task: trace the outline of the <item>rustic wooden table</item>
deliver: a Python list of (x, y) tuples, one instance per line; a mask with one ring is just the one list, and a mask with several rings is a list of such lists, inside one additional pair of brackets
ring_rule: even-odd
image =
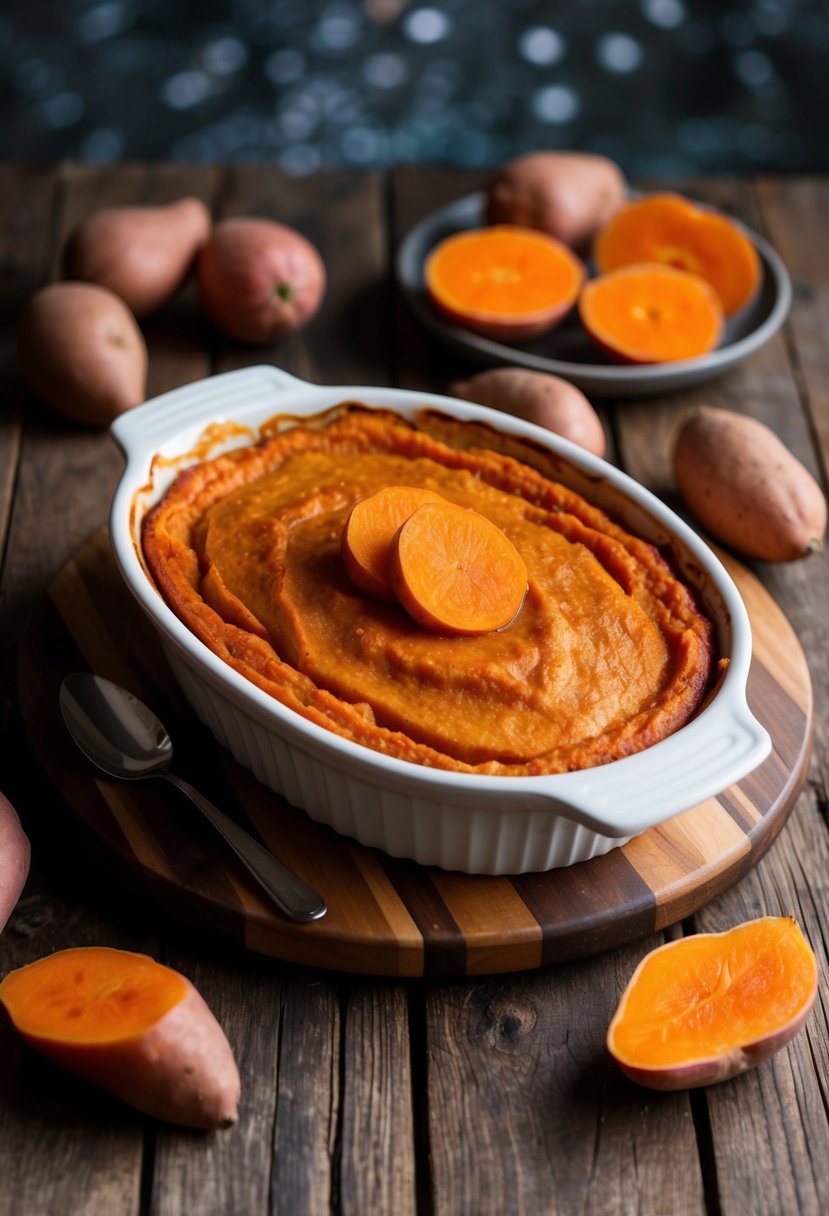
[[(102, 205), (157, 202), (197, 192), (220, 214), (264, 214), (300, 227), (321, 249), (331, 274), (327, 302), (309, 327), (271, 350), (228, 345), (207, 328), (187, 295), (144, 325), (150, 349), (150, 396), (220, 370), (268, 360), (314, 382), (400, 385), (437, 391), (470, 368), (424, 333), (396, 295), (391, 264), (396, 244), (420, 217), (480, 184), (480, 175), (418, 168), (293, 180), (261, 166), (8, 166), (0, 169), (0, 491), (2, 787), (17, 805), (33, 843), (34, 863), (24, 896), (0, 942), (0, 973), (70, 944), (103, 943), (146, 951), (185, 972), (200, 988), (227, 1030), (243, 1075), (242, 1117), (233, 1131), (211, 1135), (158, 1126), (24, 1051), (6, 1025), (0, 1027), (0, 1213), (4, 1216), (109, 1216), (131, 1213), (246, 1216), (269, 1212), (468, 1216), (573, 1212), (798, 1216), (829, 1211), (829, 1044), (827, 966), (829, 915), (827, 556), (791, 565), (752, 567), (796, 629), (809, 661), (816, 700), (816, 732), (809, 782), (778, 840), (747, 877), (666, 936), (725, 927), (760, 914), (794, 913), (819, 956), (825, 979), (807, 1029), (786, 1050), (753, 1072), (711, 1089), (663, 1096), (634, 1087), (618, 1074), (604, 1051), (604, 1033), (623, 986), (640, 957), (664, 937), (651, 937), (583, 961), (503, 976), (421, 980), (371, 979), (307, 969), (232, 949), (171, 919), (80, 825), (30, 754), (18, 707), (16, 652), (31, 612), (71, 553), (103, 523), (122, 461), (109, 435), (68, 425), (44, 409), (21, 387), (13, 347), (19, 307), (34, 288), (56, 276), (61, 241), (79, 218)], [(829, 254), (824, 232), (829, 180), (790, 179), (678, 183), (691, 193), (725, 206), (767, 235), (791, 270), (795, 300), (784, 332), (735, 371), (701, 389), (666, 398), (602, 403), (612, 459), (673, 504), (667, 449), (680, 411), (701, 400), (760, 417), (820, 476), (829, 457)]]

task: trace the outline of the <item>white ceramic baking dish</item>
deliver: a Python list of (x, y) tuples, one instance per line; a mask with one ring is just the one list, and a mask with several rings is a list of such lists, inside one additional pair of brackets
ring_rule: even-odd
[[(541, 428), (468, 402), (411, 391), (359, 386), (318, 387), (298, 380), (276, 368), (262, 366), (216, 376), (165, 394), (119, 417), (111, 429), (128, 462), (113, 499), (110, 524), (115, 557), (126, 583), (158, 631), (175, 676), (192, 707), (220, 743), (264, 783), (315, 818), (369, 846), (423, 863), (474, 873), (504, 874), (546, 870), (595, 857), (729, 786), (757, 766), (771, 750), (769, 737), (747, 708), (745, 690), (751, 654), (750, 627), (745, 607), (727, 571), (703, 541), (656, 497), (609, 464)], [(381, 754), (312, 724), (240, 676), (201, 643), (166, 605), (148, 575), (141, 556), (140, 531), (143, 515), (162, 495), (212, 423), (238, 423), (239, 433), (200, 447), (201, 458), (257, 438), (259, 426), (276, 414), (311, 415), (350, 399), (410, 417), (427, 406), (542, 443), (560, 460), (560, 479), (615, 515), (633, 532), (671, 552), (673, 560), (700, 595), (717, 628), (721, 652), (730, 658), (727, 672), (709, 704), (681, 730), (643, 752), (590, 770), (556, 775), (507, 777), (440, 771)]]

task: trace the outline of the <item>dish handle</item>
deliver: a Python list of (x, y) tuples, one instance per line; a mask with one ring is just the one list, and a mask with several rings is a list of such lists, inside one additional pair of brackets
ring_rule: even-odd
[(302, 391), (310, 388), (308, 383), (272, 365), (258, 365), (212, 376), (167, 392), (121, 414), (111, 425), (111, 434), (128, 460), (145, 458), (163, 450), (164, 443), (174, 437), (177, 441), (182, 431), (189, 427), (219, 421), (229, 410), (235, 419), (242, 418), (246, 407), (258, 408), (264, 398), (291, 391)]
[[(650, 749), (597, 768), (550, 778), (541, 778), (531, 799), (538, 808), (552, 809), (602, 835), (626, 839), (720, 794), (753, 771), (773, 749), (769, 733), (753, 715), (744, 699), (731, 696), (729, 705), (717, 705), (716, 700), (702, 715)], [(543, 790), (544, 781), (551, 781), (550, 790)]]

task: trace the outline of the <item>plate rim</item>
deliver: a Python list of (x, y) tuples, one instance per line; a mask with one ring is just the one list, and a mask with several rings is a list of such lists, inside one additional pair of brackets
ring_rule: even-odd
[[(465, 213), (479, 211), (482, 223), (485, 191), (479, 190), (459, 197), (426, 215), (406, 233), (398, 248), (395, 260), (395, 273), (398, 285), (410, 306), (423, 323), (446, 341), (471, 355), (483, 356), (499, 365), (517, 365), (561, 376), (576, 384), (589, 382), (595, 392), (597, 385), (605, 386), (609, 395), (617, 395), (633, 389), (659, 390), (675, 384), (679, 387), (721, 374), (764, 346), (780, 329), (790, 310), (793, 294), (791, 278), (780, 256), (766, 239), (734, 216), (727, 215), (751, 240), (761, 258), (772, 285), (773, 301), (769, 312), (760, 323), (747, 334), (705, 355), (692, 359), (634, 366), (619, 364), (573, 362), (544, 356), (479, 335), (442, 317), (431, 308), (423, 290), (422, 275), (424, 261), (418, 251), (433, 230)], [(723, 214), (729, 213), (683, 194), (698, 206)], [(661, 191), (633, 192), (635, 198)], [(458, 230), (471, 225), (458, 224)], [(413, 281), (412, 269), (418, 279)]]

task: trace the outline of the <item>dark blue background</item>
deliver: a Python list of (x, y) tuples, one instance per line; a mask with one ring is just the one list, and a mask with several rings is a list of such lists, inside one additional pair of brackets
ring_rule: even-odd
[(513, 0), (230, 0), (220, 3), (167, 0), (32, 0), (5, 7), (0, 18), (0, 88), (3, 104), (0, 155), (42, 160), (70, 157), (99, 163), (124, 159), (267, 160), (298, 174), (333, 166), (378, 167), (405, 161), (490, 166), (522, 151), (538, 148), (586, 148), (612, 156), (633, 176), (828, 169), (829, 9), (813, 0), (757, 0), (725, 4), (708, 0), (571, 0), (565, 3)]

